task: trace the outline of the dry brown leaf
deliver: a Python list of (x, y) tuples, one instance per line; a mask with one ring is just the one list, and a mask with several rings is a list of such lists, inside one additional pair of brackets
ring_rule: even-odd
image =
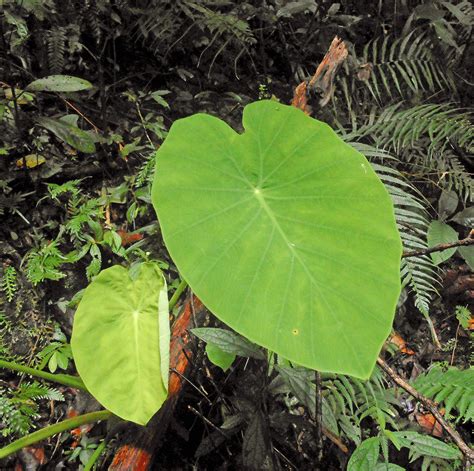
[(416, 353), (415, 352), (407, 347), (406, 342), (398, 333), (395, 333), (390, 337), (389, 342), (397, 346), (400, 351), (405, 354), (409, 355), (413, 355)]
[[(416, 413), (415, 417), (418, 423), (424, 430), (426, 432), (436, 437), (441, 437), (443, 434), (443, 429), (441, 425), (435, 418), (432, 413)], [(440, 409), (440, 413), (444, 416), (445, 409)]]

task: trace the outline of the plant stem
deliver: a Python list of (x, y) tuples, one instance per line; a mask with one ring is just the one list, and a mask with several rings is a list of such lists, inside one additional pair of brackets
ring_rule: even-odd
[(56, 434), (79, 427), (82, 425), (97, 422), (101, 420), (106, 420), (112, 416), (111, 412), (107, 410), (100, 411), (84, 414), (68, 419), (47, 427), (25, 436), (0, 449), (0, 460), (14, 453), (27, 446), (31, 445), (48, 438)]
[(83, 471), (90, 471), (94, 468), (93, 467), (103, 452), (106, 446), (106, 442), (107, 441), (103, 440), (90, 457), (86, 465), (85, 466)]
[(406, 252), (402, 253), (402, 258), (412, 257), (416, 256), (425, 255), (435, 252), (443, 251), (451, 248), (463, 246), (467, 246), (474, 245), (474, 237), (469, 236), (469, 237), (457, 241), (452, 243), (445, 243), (439, 244), (433, 247), (429, 248)]
[(169, 302), (169, 311), (172, 311), (176, 304), (179, 298), (184, 291), (188, 285), (186, 281), (182, 279)]
[(379, 365), (392, 380), (394, 382), (417, 400), (422, 403), (425, 408), (429, 410), (442, 427), (451, 438), (465, 456), (468, 461), (474, 461), (474, 451), (467, 445), (458, 432), (449, 425), (437, 408), (434, 402), (420, 393), (412, 386), (404, 380), (383, 360), (380, 357), (376, 360)]
[(87, 391), (87, 389), (80, 377), (71, 375), (63, 374), (54, 374), (50, 373), (13, 362), (6, 361), (0, 359), (0, 368), (4, 368), (23, 373), (67, 386), (82, 390)]

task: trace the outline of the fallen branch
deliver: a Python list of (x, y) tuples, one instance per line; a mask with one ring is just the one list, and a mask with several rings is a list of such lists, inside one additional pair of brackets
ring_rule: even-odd
[(431, 400), (420, 393), (412, 386), (404, 380), (383, 360), (380, 357), (376, 360), (379, 365), (392, 380), (394, 382), (417, 400), (422, 403), (425, 408), (429, 410), (453, 441), (458, 447), (469, 462), (474, 462), (474, 451), (467, 445), (458, 432), (449, 425), (443, 416), (439, 411), (435, 403)]
[(321, 98), (319, 104), (322, 107), (328, 103), (334, 90), (334, 79), (339, 67), (347, 57), (348, 53), (347, 48), (343, 40), (336, 36), (333, 40), (328, 50), (313, 76), (309, 82), (302, 82), (296, 87), (291, 105), (300, 109), (309, 115), (310, 111), (307, 101), (307, 96), (308, 90), (313, 89), (321, 92)]
[(444, 251), (453, 248), (457, 247), (474, 245), (474, 237), (469, 236), (469, 237), (457, 241), (452, 243), (447, 243), (439, 244), (433, 247), (429, 248), (412, 251), (402, 253), (402, 258), (412, 257), (416, 256), (425, 255), (435, 252)]

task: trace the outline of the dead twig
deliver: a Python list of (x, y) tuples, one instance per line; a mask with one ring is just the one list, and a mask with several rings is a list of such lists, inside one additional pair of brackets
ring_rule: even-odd
[(348, 53), (347, 48), (343, 40), (336, 36), (333, 40), (328, 50), (313, 76), (308, 83), (302, 82), (296, 87), (293, 99), (291, 105), (300, 109), (309, 115), (310, 113), (310, 108), (307, 103), (307, 96), (308, 90), (313, 89), (321, 92), (321, 98), (318, 104), (322, 107), (328, 103), (334, 90), (334, 79), (338, 69), (347, 57)]
[(379, 357), (376, 362), (392, 380), (395, 383), (407, 392), (417, 400), (422, 403), (425, 408), (428, 409), (465, 456), (466, 460), (474, 463), (474, 451), (467, 445), (458, 432), (449, 425), (443, 416), (439, 411), (435, 403), (431, 400), (420, 393), (412, 386), (400, 377), (384, 360)]
[(472, 230), (471, 233), (467, 238), (456, 241), (457, 242), (439, 244), (433, 247), (429, 248), (412, 251), (402, 253), (402, 258), (412, 257), (416, 256), (425, 255), (435, 252), (443, 251), (452, 248), (457, 247), (474, 245), (474, 237), (472, 237)]

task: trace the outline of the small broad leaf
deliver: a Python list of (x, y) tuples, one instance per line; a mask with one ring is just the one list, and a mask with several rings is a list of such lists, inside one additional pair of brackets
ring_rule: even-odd
[(451, 218), (451, 220), (459, 224), (463, 225), (467, 227), (470, 227), (474, 226), (474, 206), (471, 206), (461, 211)]
[(293, 394), (311, 411), (313, 411), (315, 406), (315, 385), (311, 382), (314, 378), (314, 372), (302, 367), (297, 367), (295, 368), (278, 365), (277, 364), (276, 369), (290, 388)]
[(405, 471), (405, 468), (402, 467), (398, 465), (391, 463), (378, 463), (374, 469), (374, 471)]
[(380, 441), (380, 437), (372, 437), (363, 441), (356, 449), (351, 456), (347, 466), (347, 471), (373, 471), (376, 467), (379, 457)]
[(260, 348), (235, 332), (229, 330), (217, 328), (195, 328), (190, 331), (199, 338), (207, 343), (211, 343), (228, 353), (246, 357), (250, 357), (262, 360), (265, 359), (265, 355)]
[(458, 196), (456, 192), (452, 190), (444, 190), (441, 194), (438, 204), (438, 211), (439, 217), (441, 221), (445, 221), (449, 216), (453, 214), (457, 207), (459, 202)]
[(243, 116), (244, 133), (238, 134), (221, 120), (203, 113), (175, 121), (164, 143), (157, 152), (157, 169), (153, 186), (152, 197), (166, 245), (180, 272), (196, 294), (215, 315), (241, 335), (297, 364), (322, 371), (350, 374), (362, 378), (370, 376), (383, 343), (389, 335), (400, 290), (400, 260), (402, 247), (395, 221), (392, 201), (386, 189), (364, 156), (342, 141), (328, 125), (311, 118), (298, 109), (268, 99), (246, 105)]
[(271, 447), (268, 432), (268, 427), (263, 416), (260, 411), (255, 411), (251, 418), (250, 422), (244, 434), (242, 450), (243, 461), (246, 469), (257, 470), (272, 469), (268, 467), (270, 460)]
[(442, 441), (427, 435), (425, 435), (412, 431), (404, 431), (400, 432), (392, 432), (403, 446), (408, 448), (413, 452), (429, 456), (452, 460), (461, 458), (461, 453), (459, 449)]
[(234, 361), (237, 355), (233, 354), (227, 353), (217, 346), (211, 343), (207, 343), (206, 348), (206, 352), (210, 361), (215, 365), (221, 368), (225, 373)]
[(26, 88), (28, 90), (38, 92), (44, 91), (45, 92), (74, 92), (92, 88), (92, 84), (88, 81), (74, 76), (62, 75), (51, 75), (31, 82)]
[(470, 269), (474, 271), (474, 247), (472, 244), (471, 246), (459, 247), (458, 250), (460, 254), (464, 259), (468, 265)]
[[(428, 229), (427, 238), (428, 246), (433, 247), (439, 244), (456, 242), (458, 239), (458, 234), (452, 227), (443, 222), (438, 220), (433, 220)], [(456, 248), (451, 248), (443, 251), (431, 253), (432, 260), (435, 265), (438, 265), (447, 260), (456, 252)]]
[(17, 160), (16, 165), (20, 168), (24, 168), (26, 163), (26, 167), (31, 169), (39, 166), (45, 163), (46, 162), (46, 158), (42, 155), (38, 154), (29, 154)]
[(92, 153), (96, 151), (94, 140), (87, 132), (75, 126), (63, 121), (45, 117), (43, 117), (36, 119), (38, 124), (43, 127), (54, 133), (57, 137), (76, 149), (85, 153)]
[[(163, 276), (156, 263), (148, 262), (142, 264), (136, 277), (132, 280), (127, 269), (120, 266), (114, 266), (102, 271), (85, 290), (75, 315), (71, 345), (77, 369), (87, 388), (102, 405), (121, 418), (144, 425), (162, 405), (167, 395), (167, 376), (163, 370), (168, 370), (170, 364), (164, 365), (165, 349), (169, 349), (169, 323), (159, 320), (167, 314), (164, 300), (160, 299), (161, 294), (165, 288)], [(161, 342), (167, 345), (160, 348)]]

